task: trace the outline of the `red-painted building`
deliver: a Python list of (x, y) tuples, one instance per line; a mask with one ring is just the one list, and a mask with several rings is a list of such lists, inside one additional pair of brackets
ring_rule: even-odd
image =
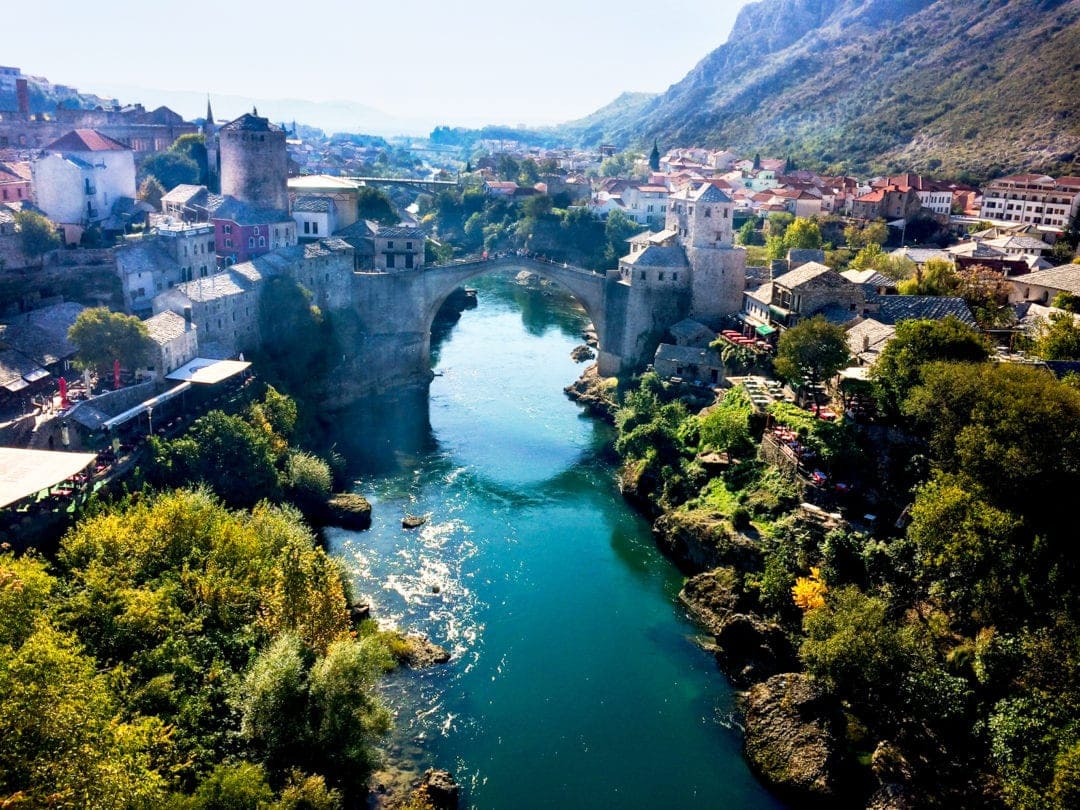
[(296, 223), (288, 212), (258, 207), (227, 197), (214, 199), (209, 206), (209, 218), (215, 229), (215, 241), (217, 257), (224, 264), (241, 263), (274, 250), (296, 244)]
[(32, 177), (29, 163), (25, 162), (18, 163), (0, 163), (0, 203), (11, 202), (28, 201), (32, 200)]

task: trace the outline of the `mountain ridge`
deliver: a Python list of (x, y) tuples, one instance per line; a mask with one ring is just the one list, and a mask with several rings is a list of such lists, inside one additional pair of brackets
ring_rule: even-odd
[(1080, 0), (762, 0), (742, 8), (728, 41), (704, 57), (684, 78), (656, 97), (615, 102), (585, 118), (564, 125), (561, 130), (587, 146), (604, 141), (643, 148), (656, 139), (667, 145), (703, 145), (769, 152), (832, 171), (899, 170), (909, 168), (980, 177), (1024, 169), (1067, 171), (1076, 166), (1080, 140)]

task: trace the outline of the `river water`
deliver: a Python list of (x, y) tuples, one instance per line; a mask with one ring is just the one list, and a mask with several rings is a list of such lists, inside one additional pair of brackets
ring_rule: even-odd
[[(355, 465), (359, 491), (373, 503), (373, 527), (362, 533), (331, 529), (327, 540), (380, 620), (425, 634), (454, 653), (449, 665), (390, 676), (382, 690), (395, 715), (391, 759), (418, 771), (431, 766), (450, 769), (464, 788), (462, 807), (515, 810), (552, 808), (780, 808), (755, 780), (742, 760), (733, 694), (709, 655), (692, 642), (696, 631), (675, 602), (683, 577), (656, 549), (647, 523), (624, 502), (615, 488), (610, 428), (584, 415), (561, 391), (582, 369), (568, 357), (588, 319), (572, 300), (558, 292), (523, 289), (504, 276), (478, 279), (479, 307), (466, 313), (433, 350), (435, 378), (426, 394), (369, 404), (340, 417), (340, 446)], [(400, 526), (404, 514), (428, 516), (427, 525), (409, 532)]]

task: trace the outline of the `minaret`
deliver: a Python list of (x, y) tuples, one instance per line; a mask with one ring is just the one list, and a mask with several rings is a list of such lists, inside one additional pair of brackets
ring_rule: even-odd
[(207, 154), (207, 166), (208, 172), (207, 185), (211, 192), (219, 192), (220, 184), (220, 154), (217, 128), (214, 121), (209, 94), (208, 93), (206, 120), (203, 129)]

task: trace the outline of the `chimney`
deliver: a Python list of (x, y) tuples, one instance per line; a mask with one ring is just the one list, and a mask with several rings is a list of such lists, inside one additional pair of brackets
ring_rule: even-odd
[(185, 329), (190, 329), (192, 322), (192, 306), (185, 306), (184, 309)]
[(870, 341), (868, 335), (863, 335), (863, 352), (869, 351)]
[(22, 114), (29, 114), (30, 110), (28, 87), (28, 81), (24, 78), (18, 78), (16, 81), (16, 92), (18, 108), (18, 112)]

